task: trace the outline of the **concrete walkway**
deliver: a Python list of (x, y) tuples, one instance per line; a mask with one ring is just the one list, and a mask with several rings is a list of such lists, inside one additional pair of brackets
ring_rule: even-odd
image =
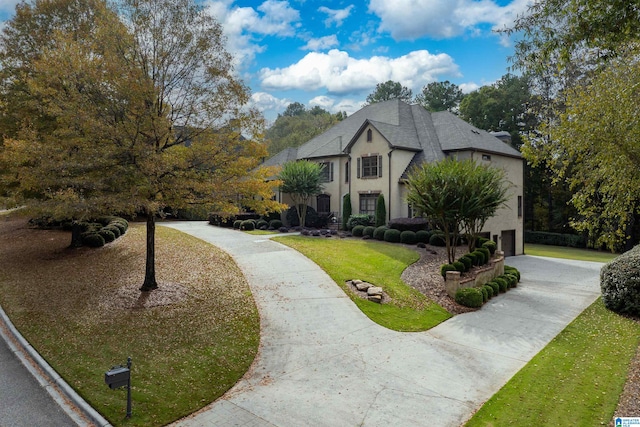
[(599, 295), (599, 271), (601, 264), (524, 256), (509, 258), (507, 264), (517, 267), (524, 277), (518, 287), (490, 301), (479, 311), (457, 316), (428, 331), (420, 333), (398, 333), (375, 324), (362, 314), (338, 286), (319, 267), (297, 252), (266, 238), (211, 226), (201, 222), (171, 222), (163, 225), (178, 229), (211, 243), (230, 253), (244, 272), (254, 295), (261, 317), (261, 343), (258, 356), (249, 372), (225, 395), (198, 413), (177, 422), (175, 426), (426, 426), (459, 426)]

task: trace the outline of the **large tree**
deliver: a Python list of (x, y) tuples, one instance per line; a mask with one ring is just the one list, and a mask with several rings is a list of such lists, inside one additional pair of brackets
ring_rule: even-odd
[[(5, 141), (4, 161), (19, 178), (19, 192), (31, 205), (33, 193), (54, 212), (61, 207), (61, 216), (77, 218), (81, 206), (89, 206), (93, 210), (145, 215), (147, 219), (147, 251), (145, 277), (141, 290), (148, 291), (158, 287), (155, 271), (155, 218), (167, 207), (180, 208), (193, 204), (202, 204), (218, 211), (234, 212), (244, 205), (264, 211), (281, 207), (270, 199), (270, 185), (265, 179), (275, 171), (255, 169), (267, 150), (256, 141), (260, 136), (261, 116), (244, 106), (249, 98), (248, 90), (233, 74), (229, 55), (224, 49), (220, 25), (191, 0), (122, 0), (103, 13), (106, 18), (96, 21), (88, 35), (81, 36), (63, 29), (52, 32), (52, 44), (29, 62), (33, 73), (18, 73), (27, 88), (26, 102), (36, 106), (38, 123), (53, 123), (48, 127), (23, 125), (15, 137)], [(16, 110), (22, 121), (29, 120), (24, 111)], [(48, 173), (52, 176), (43, 182), (38, 179)], [(103, 9), (105, 2), (96, 2)], [(12, 109), (6, 99), (2, 102)], [(65, 0), (57, 6), (65, 7)]]
[(487, 219), (493, 216), (498, 208), (502, 206), (506, 200), (507, 184), (504, 180), (504, 173), (494, 168), (479, 164), (472, 160), (459, 161), (452, 158), (448, 158), (442, 161), (434, 163), (425, 163), (411, 171), (407, 180), (407, 200), (416, 210), (418, 214), (429, 219), (444, 235), (449, 263), (455, 262), (457, 245), (461, 233), (465, 231), (471, 241), (470, 250), (477, 236)]
[(374, 103), (381, 102), (393, 99), (399, 99), (406, 102), (411, 102), (412, 97), (412, 93), (411, 89), (401, 85), (401, 83), (390, 80), (386, 82), (377, 84), (375, 90), (367, 96), (365, 105), (369, 105)]
[(447, 80), (443, 82), (432, 82), (425, 86), (422, 90), (415, 98), (415, 102), (421, 105), (426, 109), (433, 112), (442, 111), (455, 111), (463, 98), (463, 91), (456, 85)]
[(278, 176), (281, 182), (280, 188), (283, 193), (287, 193), (291, 198), (297, 211), (300, 226), (304, 228), (308, 203), (312, 197), (318, 194), (322, 191), (322, 172), (323, 166), (318, 163), (302, 160), (285, 163), (282, 168)]

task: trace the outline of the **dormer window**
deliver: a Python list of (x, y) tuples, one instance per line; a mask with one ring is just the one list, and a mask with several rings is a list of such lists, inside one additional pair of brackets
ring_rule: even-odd
[(373, 130), (369, 129), (367, 131), (367, 142), (372, 142), (372, 131)]

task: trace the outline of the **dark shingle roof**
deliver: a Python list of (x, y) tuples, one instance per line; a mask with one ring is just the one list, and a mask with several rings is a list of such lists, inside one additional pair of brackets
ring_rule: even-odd
[(288, 148), (265, 162), (268, 165), (279, 165), (295, 159), (311, 159), (346, 155), (357, 138), (367, 125), (373, 126), (388, 142), (393, 148), (417, 151), (410, 165), (441, 160), (448, 151), (472, 150), (484, 151), (519, 158), (521, 153), (490, 134), (474, 127), (450, 112), (431, 113), (419, 105), (410, 105), (397, 99), (368, 105), (326, 131), (296, 149)]

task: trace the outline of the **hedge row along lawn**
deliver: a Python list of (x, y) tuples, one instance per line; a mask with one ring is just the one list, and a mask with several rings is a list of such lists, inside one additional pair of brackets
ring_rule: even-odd
[(612, 253), (587, 249), (563, 247), (539, 244), (535, 244), (525, 243), (525, 253), (529, 255), (578, 260), (598, 262), (606, 263), (614, 258), (618, 255)]
[[(286, 236), (273, 239), (297, 250), (319, 265), (346, 293), (367, 316), (380, 325), (396, 331), (423, 331), (431, 328), (451, 317), (451, 314), (416, 290), (405, 284), (400, 277), (405, 268), (419, 259), (419, 254), (415, 251), (393, 244), (352, 239), (325, 239), (301, 236)], [(360, 279), (382, 287), (391, 296), (391, 303), (380, 304), (361, 299), (349, 290), (345, 282), (352, 279)]]
[[(0, 303), (21, 333), (71, 386), (114, 425), (149, 426), (165, 425), (206, 405), (223, 394), (245, 373), (255, 357), (259, 341), (259, 319), (256, 306), (244, 277), (229, 256), (209, 244), (172, 229), (157, 227), (156, 267), (160, 288), (157, 292), (172, 304), (153, 308), (122, 308), (123, 288), (132, 287), (133, 293), (126, 297), (140, 303), (144, 300), (136, 290), (142, 284), (144, 272), (145, 226), (135, 224), (118, 240), (102, 248), (69, 250), (70, 233), (27, 229), (24, 220), (0, 219)], [(132, 357), (132, 383), (133, 417), (126, 421), (126, 389), (110, 390), (104, 383), (104, 373), (114, 365), (125, 363), (128, 356)]]
[(520, 427), (560, 426), (565, 425), (585, 426), (608, 425), (612, 418), (625, 382), (630, 362), (634, 356), (640, 341), (640, 324), (607, 310), (599, 298), (553, 340), (484, 405), (466, 425), (467, 427), (484, 426), (503, 426), (512, 425)]

